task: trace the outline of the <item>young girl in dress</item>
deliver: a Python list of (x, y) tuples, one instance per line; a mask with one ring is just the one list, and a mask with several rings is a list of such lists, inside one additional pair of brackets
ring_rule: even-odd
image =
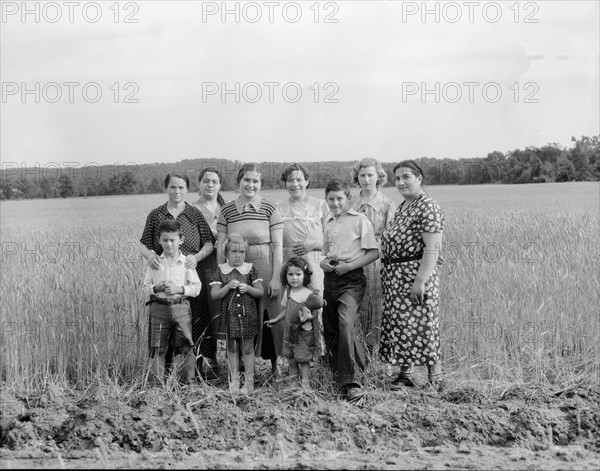
[(262, 297), (264, 293), (261, 279), (257, 277), (257, 272), (253, 265), (244, 261), (248, 245), (246, 240), (242, 235), (232, 233), (226, 238), (224, 246), (224, 254), (227, 262), (218, 266), (211, 284), (211, 295), (214, 300), (221, 300), (221, 331), (225, 333), (227, 340), (227, 349), (229, 368), (229, 386), (231, 392), (238, 392), (240, 385), (239, 362), (240, 350), (243, 357), (245, 371), (244, 384), (241, 392), (248, 393), (254, 390), (254, 366), (255, 362), (254, 347), (254, 339), (259, 331), (259, 320), (256, 304), (256, 300)]
[(284, 321), (283, 333), (284, 331), (282, 354), (288, 359), (290, 376), (297, 379), (300, 372), (302, 388), (310, 389), (310, 363), (313, 359), (315, 350), (315, 328), (312, 323), (317, 317), (317, 310), (323, 306), (323, 299), (315, 293), (309, 287), (312, 272), (307, 261), (301, 257), (293, 257), (283, 264), (281, 275), (281, 283), (286, 289), (281, 302), (283, 309), (279, 315), (271, 320), (267, 321), (267, 325), (271, 327), (279, 322)]

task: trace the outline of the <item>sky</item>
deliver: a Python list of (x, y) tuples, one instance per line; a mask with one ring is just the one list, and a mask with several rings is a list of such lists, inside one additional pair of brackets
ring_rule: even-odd
[(367, 156), (388, 163), (408, 158), (470, 158), (552, 143), (571, 148), (571, 137), (600, 135), (599, 31), (600, 1), (501, 1), (497, 2), (313, 1), (218, 2), (145, 0), (134, 2), (16, 2), (1, 1), (0, 72), (2, 87), (0, 153), (3, 168), (40, 166), (170, 162), (198, 158), (221, 158), (242, 161), (354, 161)]

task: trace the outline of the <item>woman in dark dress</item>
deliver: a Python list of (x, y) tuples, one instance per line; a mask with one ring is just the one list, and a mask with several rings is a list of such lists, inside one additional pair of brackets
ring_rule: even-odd
[(412, 380), (413, 366), (427, 366), (430, 383), (435, 385), (439, 380), (441, 373), (439, 327), (439, 285), (438, 268), (445, 217), (437, 203), (423, 189), (424, 174), (416, 162), (410, 160), (398, 163), (393, 170), (397, 187), (404, 200), (381, 235), (382, 266), (381, 277), (384, 297), (380, 356), (383, 361), (401, 367), (399, 377), (393, 381), (392, 387), (415, 386)]
[[(222, 176), (219, 170), (211, 166), (201, 169), (198, 180), (199, 184), (198, 199), (193, 205), (199, 209), (203, 215), (209, 226), (215, 239), (217, 238), (217, 223), (221, 210), (225, 203), (220, 191), (222, 180)], [(220, 331), (221, 300), (213, 300), (209, 293), (208, 300), (213, 338), (211, 346), (211, 355), (207, 357), (208, 363), (205, 376), (207, 378), (215, 378), (219, 376), (219, 366), (217, 360), (217, 339), (225, 339), (225, 334)], [(213, 276), (218, 270), (216, 254), (216, 250), (203, 260), (203, 265), (207, 280), (211, 280)]]
[[(156, 208), (150, 212), (147, 218), (141, 240), (140, 252), (151, 268), (159, 268), (158, 257), (162, 252), (162, 248), (159, 243), (158, 226), (164, 219), (174, 219), (180, 222), (182, 228), (184, 239), (180, 247), (181, 252), (186, 256), (186, 268), (195, 268), (202, 283), (202, 288), (199, 296), (191, 299), (192, 325), (192, 335), (195, 347), (195, 354), (198, 359), (198, 366), (202, 372), (203, 357), (212, 358), (214, 354), (214, 343), (210, 326), (210, 318), (208, 304), (208, 286), (202, 261), (213, 252), (215, 240), (208, 224), (200, 211), (183, 200), (189, 188), (189, 178), (184, 174), (173, 172), (166, 176), (164, 185), (168, 196), (168, 202)], [(172, 355), (167, 354), (167, 359)]]

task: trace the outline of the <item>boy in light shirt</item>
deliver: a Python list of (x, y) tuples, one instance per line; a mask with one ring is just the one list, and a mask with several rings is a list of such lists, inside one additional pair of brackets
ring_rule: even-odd
[(348, 199), (350, 192), (348, 183), (335, 177), (328, 182), (325, 189), (326, 199), (330, 212), (324, 224), (324, 240), (323, 253), (326, 257), (320, 264), (325, 273), (324, 284), (324, 298), (327, 304), (323, 311), (324, 335), (335, 380), (340, 384), (348, 400), (355, 400), (362, 396), (362, 381), (367, 363), (364, 347), (358, 339), (355, 330), (355, 322), (364, 295), (366, 283), (363, 267), (379, 258), (379, 246), (375, 236), (373, 225), (366, 216), (349, 207)]
[(171, 339), (174, 347), (179, 349), (184, 358), (184, 370), (188, 384), (195, 376), (195, 360), (192, 350), (193, 346), (190, 302), (187, 298), (199, 296), (201, 288), (201, 283), (197, 273), (194, 269), (185, 269), (186, 258), (179, 250), (180, 244), (184, 241), (180, 223), (172, 219), (166, 219), (159, 226), (159, 241), (164, 252), (158, 257), (160, 269), (147, 268), (142, 289), (151, 299), (145, 304), (150, 305), (151, 339), (151, 345), (153, 349), (152, 368), (155, 377), (162, 383), (165, 369), (165, 357), (168, 347), (169, 338)]

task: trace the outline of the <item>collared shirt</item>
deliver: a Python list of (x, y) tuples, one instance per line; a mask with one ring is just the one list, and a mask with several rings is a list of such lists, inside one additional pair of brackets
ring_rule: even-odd
[(214, 212), (214, 213), (208, 208), (204, 202), (198, 202), (193, 205), (199, 209), (204, 217), (210, 228), (213, 235), (216, 240), (217, 234), (217, 221), (218, 221), (221, 209), (221, 207), (218, 203)]
[(349, 203), (350, 207), (365, 215), (373, 225), (376, 238), (379, 240), (383, 231), (388, 223), (393, 220), (397, 207), (396, 203), (381, 193), (381, 191), (378, 191), (369, 201), (365, 202), (362, 198), (360, 192), (351, 198)]
[(260, 197), (256, 197), (253, 201), (245, 204), (241, 202), (239, 197), (223, 206), (217, 225), (218, 232), (229, 233), (238, 233), (243, 235), (247, 240), (250, 245), (269, 244), (271, 241), (271, 231), (278, 230), (283, 230), (283, 222), (280, 214), (275, 204)]
[(254, 212), (258, 213), (260, 210), (262, 201), (262, 197), (258, 196), (252, 202), (242, 203), (240, 199), (236, 198), (234, 201), (237, 209), (240, 214), (247, 212)]
[[(177, 216), (176, 220), (180, 223), (184, 238), (180, 248), (181, 252), (186, 255), (194, 255), (198, 253), (207, 242), (214, 243), (215, 239), (207, 222), (199, 209), (186, 202), (184, 210)], [(140, 242), (150, 250), (154, 250), (158, 255), (162, 254), (163, 250), (159, 242), (159, 235), (158, 228), (161, 222), (167, 219), (175, 219), (171, 213), (167, 210), (167, 202), (151, 211), (147, 217), (146, 222)]]
[[(219, 269), (226, 275), (230, 273), (234, 270), (237, 270), (240, 274), (244, 275), (248, 275), (251, 271), (253, 267), (252, 263), (243, 262), (242, 265), (235, 267), (232, 266), (227, 262), (219, 265)], [(264, 281), (260, 278), (252, 280), (252, 284)], [(222, 284), (222, 281), (214, 281), (210, 283), (211, 287), (214, 284)]]
[[(201, 290), (201, 282), (195, 269), (186, 269), (184, 265), (187, 257), (180, 252), (178, 257), (174, 261), (170, 262), (162, 253), (158, 258), (160, 265), (160, 269), (154, 269), (147, 267), (143, 285), (143, 290), (146, 295), (154, 295), (161, 298), (168, 299), (177, 299), (183, 297), (194, 297), (198, 296)], [(171, 296), (167, 296), (166, 292), (161, 292), (155, 293), (153, 288), (158, 283), (164, 281), (171, 281), (177, 286), (184, 286), (184, 293)]]
[(308, 197), (307, 201), (302, 206), (294, 206), (290, 204), (289, 197), (276, 203), (282, 217), (284, 225), (283, 238), (284, 260), (288, 260), (294, 256), (293, 249), (295, 244), (310, 242), (314, 244), (315, 250), (320, 251), (318, 247), (322, 247), (323, 237), (323, 222), (329, 212), (328, 206), (324, 200), (312, 197)]
[(375, 237), (373, 226), (364, 214), (359, 213), (351, 208), (336, 218), (331, 214), (327, 219), (324, 226), (324, 239), (323, 254), (327, 257), (343, 262), (350, 263), (361, 257), (370, 249), (378, 249), (379, 245)]

